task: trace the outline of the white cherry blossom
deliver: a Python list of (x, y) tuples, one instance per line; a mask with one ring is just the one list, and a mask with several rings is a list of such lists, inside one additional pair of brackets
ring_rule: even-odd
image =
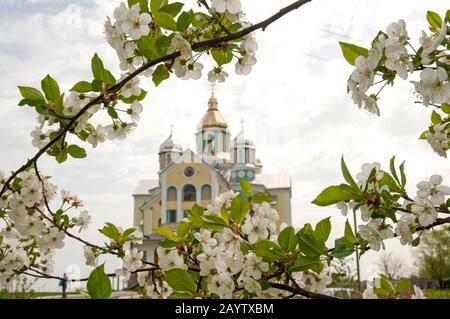
[(415, 214), (419, 216), (419, 223), (423, 226), (425, 227), (431, 225), (438, 217), (437, 211), (436, 210), (432, 202), (427, 199), (418, 196), (414, 198), (414, 203), (411, 208), (411, 211)]
[(86, 230), (91, 222), (91, 217), (88, 212), (88, 211), (84, 210), (86, 211), (82, 211), (79, 215), (75, 220), (75, 225), (79, 227), (79, 232)]
[(212, 0), (212, 6), (216, 11), (220, 13), (224, 13), (226, 11), (232, 14), (236, 14), (240, 12), (241, 10), (241, 4), (240, 0)]

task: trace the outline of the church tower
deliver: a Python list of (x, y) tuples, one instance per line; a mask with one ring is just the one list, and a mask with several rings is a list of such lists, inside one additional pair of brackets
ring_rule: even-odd
[(160, 167), (160, 171), (161, 171), (166, 168), (169, 164), (173, 162), (182, 155), (183, 149), (182, 151), (182, 146), (178, 143), (176, 141), (173, 136), (173, 127), (172, 125), (170, 135), (160, 146), (159, 157)]
[(233, 140), (231, 156), (233, 163), (231, 170), (231, 182), (237, 183), (243, 178), (250, 182), (254, 181), (256, 173), (260, 173), (260, 167), (262, 164), (256, 158), (256, 150), (253, 141), (245, 137), (244, 132), (243, 121), (241, 121), (241, 130), (239, 134)]
[(213, 92), (208, 102), (208, 108), (206, 113), (198, 124), (196, 136), (197, 150), (197, 154), (206, 162), (217, 168), (221, 168), (230, 162), (230, 155), (229, 150), (231, 137), (228, 129), (228, 125), (218, 108), (218, 101)]

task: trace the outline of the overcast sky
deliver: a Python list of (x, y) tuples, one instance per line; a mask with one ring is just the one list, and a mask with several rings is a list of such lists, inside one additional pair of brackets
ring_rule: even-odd
[[(341, 56), (338, 40), (368, 46), (378, 30), (401, 18), (405, 20), (413, 43), (417, 44), (420, 31), (426, 28), (425, 11), (433, 10), (443, 14), (447, 8), (443, 0), (420, 1), (314, 0), (257, 34), (260, 49), (257, 54), (258, 62), (251, 74), (245, 77), (235, 75), (233, 65), (229, 66), (230, 79), (216, 88), (220, 109), (235, 136), (239, 132), (240, 119), (245, 119), (245, 131), (256, 142), (257, 152), (267, 173), (288, 172), (293, 176), (293, 222), (297, 227), (307, 222), (314, 223), (325, 217), (332, 216), (333, 228), (332, 239), (342, 236), (345, 219), (333, 208), (319, 208), (310, 203), (324, 187), (342, 182), (339, 161), (343, 153), (351, 171), (356, 175), (362, 163), (378, 161), (386, 166), (394, 153), (398, 160), (405, 160), (410, 192), (415, 193), (415, 184), (435, 173), (442, 174), (448, 185), (450, 180), (448, 161), (435, 155), (427, 144), (417, 140), (420, 133), (428, 126), (430, 109), (414, 103), (411, 85), (406, 81), (384, 91), (380, 102), (381, 116), (376, 117), (358, 109), (346, 94), (346, 80), (352, 69)], [(34, 128), (36, 115), (32, 110), (16, 106), (20, 99), (16, 85), (37, 86), (47, 72), (57, 79), (63, 89), (68, 90), (77, 81), (91, 79), (90, 58), (97, 51), (108, 68), (119, 74), (117, 58), (103, 37), (103, 22), (120, 1), (82, 0), (0, 0), (0, 137), (0, 170), (9, 171), (18, 167), (35, 152), (31, 144), (30, 131)], [(140, 81), (149, 92), (140, 124), (129, 138), (120, 142), (106, 142), (96, 149), (88, 148), (88, 158), (84, 160), (71, 159), (62, 165), (47, 159), (42, 160), (41, 168), (59, 186), (80, 196), (93, 217), (93, 224), (85, 235), (92, 241), (103, 240), (96, 230), (107, 220), (126, 227), (132, 225), (132, 192), (139, 179), (157, 177), (159, 144), (169, 135), (171, 123), (175, 126), (175, 134), (185, 147), (195, 148), (194, 132), (205, 111), (210, 92), (206, 77), (197, 81), (183, 81), (173, 77), (155, 90), (150, 80)], [(269, 16), (294, 0), (242, 0), (244, 9), (250, 21), (257, 22)], [(83, 265), (82, 246), (68, 240), (65, 248), (57, 253), (55, 273), (59, 275), (72, 265), (80, 264), (84, 276), (90, 270)], [(400, 244), (391, 240), (387, 247), (411, 266), (412, 262), (410, 249), (399, 250)], [(377, 261), (377, 254), (370, 253), (362, 257), (364, 278)], [(53, 289), (57, 287), (54, 281), (50, 284), (37, 283), (36, 289)], [(112, 271), (119, 263), (112, 261), (106, 267)]]

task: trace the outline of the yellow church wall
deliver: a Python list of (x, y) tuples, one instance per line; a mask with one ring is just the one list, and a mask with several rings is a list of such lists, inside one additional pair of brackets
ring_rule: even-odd
[(140, 207), (143, 205), (146, 200), (148, 200), (148, 195), (134, 195), (134, 227), (139, 227), (142, 220), (142, 212), (140, 211)]
[(159, 198), (157, 202), (156, 200), (154, 207), (153, 205), (153, 215), (152, 217), (153, 227), (151, 230), (151, 231), (155, 228), (159, 226), (159, 222), (161, 217), (161, 210), (162, 208), (160, 204), (160, 200)]
[[(195, 186), (198, 193), (200, 191), (200, 187), (204, 184), (211, 184), (211, 173), (209, 169), (205, 167), (205, 164), (193, 163), (180, 163), (169, 169), (166, 176), (167, 186), (171, 186), (173, 185), (177, 187), (177, 190), (187, 184), (191, 184)], [(195, 172), (194, 176), (190, 177), (184, 176), (184, 169), (189, 166), (194, 168)]]

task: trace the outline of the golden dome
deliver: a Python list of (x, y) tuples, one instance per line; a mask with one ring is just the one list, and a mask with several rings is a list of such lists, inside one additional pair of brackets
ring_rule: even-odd
[(209, 98), (208, 105), (208, 109), (206, 113), (203, 117), (198, 126), (199, 128), (200, 129), (214, 127), (226, 128), (229, 126), (228, 125), (221, 113), (219, 112), (218, 107), (218, 102), (215, 96), (213, 95)]

